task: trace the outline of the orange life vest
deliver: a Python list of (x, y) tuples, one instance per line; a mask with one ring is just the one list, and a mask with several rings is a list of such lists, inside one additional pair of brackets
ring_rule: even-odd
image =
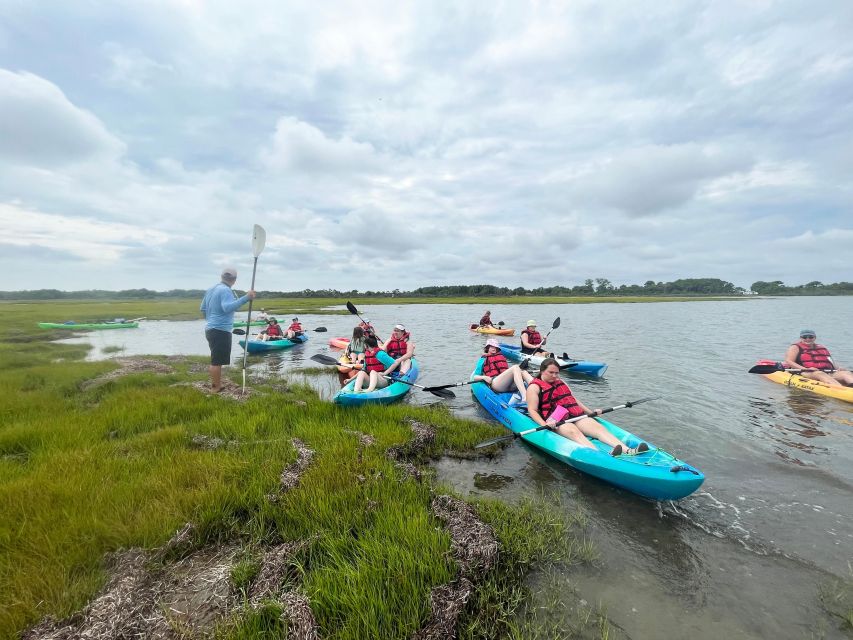
[(831, 358), (831, 354), (825, 346), (817, 344), (809, 345), (803, 342), (799, 342), (794, 345), (798, 348), (799, 353), (795, 361), (807, 368), (826, 369), (834, 369), (835, 367)]

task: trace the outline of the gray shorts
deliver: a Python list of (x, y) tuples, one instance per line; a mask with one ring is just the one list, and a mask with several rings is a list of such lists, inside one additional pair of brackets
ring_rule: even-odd
[(232, 345), (232, 334), (226, 331), (215, 329), (207, 329), (205, 333), (210, 349), (211, 355), (210, 364), (214, 366), (229, 365)]

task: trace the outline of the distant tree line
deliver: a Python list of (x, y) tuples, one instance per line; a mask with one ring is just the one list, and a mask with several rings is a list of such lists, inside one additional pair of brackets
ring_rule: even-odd
[[(582, 285), (570, 287), (558, 285), (531, 289), (502, 287), (487, 284), (435, 286), (421, 287), (411, 291), (396, 289), (390, 291), (356, 290), (342, 291), (335, 289), (288, 291), (260, 291), (264, 297), (316, 298), (403, 297), (472, 297), (552, 296), (557, 297), (582, 296), (737, 296), (752, 293), (764, 295), (853, 295), (853, 283), (843, 282), (826, 285), (816, 281), (803, 285), (788, 287), (780, 281), (767, 282), (759, 281), (752, 284), (750, 292), (727, 281), (714, 278), (680, 279), (670, 282), (656, 282), (649, 280), (642, 285), (613, 285), (607, 278), (586, 279)], [(0, 292), (0, 300), (111, 299), (202, 298), (204, 289), (176, 289), (160, 292), (143, 288), (118, 291), (90, 290), (68, 292), (52, 289)]]

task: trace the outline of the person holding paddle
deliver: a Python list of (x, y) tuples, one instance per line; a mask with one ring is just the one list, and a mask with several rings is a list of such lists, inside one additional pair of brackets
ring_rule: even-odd
[(535, 320), (529, 320), (525, 329), (520, 333), (521, 341), (521, 352), (526, 355), (533, 355), (537, 356), (544, 355), (552, 355), (540, 348), (547, 342), (547, 337), (543, 338), (540, 333), (536, 330), (537, 324)]
[(825, 383), (831, 386), (853, 386), (853, 374), (849, 371), (836, 366), (828, 349), (824, 346), (816, 343), (816, 333), (810, 329), (803, 329), (800, 333), (800, 341), (791, 345), (786, 352), (785, 359), (782, 365), (786, 368), (803, 368), (798, 373), (804, 377)]
[(291, 339), (300, 335), (304, 332), (303, 328), (297, 317), (293, 317), (291, 324), (288, 328), (285, 333), (285, 338)]
[(524, 398), (526, 393), (526, 385), (532, 381), (532, 375), (522, 369), (517, 365), (509, 366), (506, 359), (501, 352), (499, 343), (497, 339), (492, 338), (487, 341), (483, 357), (483, 375), (472, 376), (471, 381), (481, 381), (487, 383), (497, 394), (511, 391), (514, 385), (517, 390), (520, 398)]
[(255, 291), (250, 289), (244, 296), (237, 298), (232, 288), (237, 278), (237, 270), (233, 267), (226, 267), (221, 274), (221, 282), (208, 289), (205, 294), (200, 306), (200, 310), (206, 319), (205, 334), (211, 353), (209, 372), (211, 380), (211, 392), (218, 393), (222, 388), (221, 382), (222, 366), (230, 363), (233, 324), (234, 324), (234, 312), (242, 306), (255, 298)]
[(493, 328), (494, 326), (491, 320), (491, 314), (490, 310), (486, 310), (484, 314), (479, 321), (479, 327), (488, 327)]
[(390, 382), (388, 378), (381, 374), (390, 374), (392, 366), (396, 364), (396, 360), (378, 346), (378, 342), (375, 336), (369, 335), (364, 338), (365, 348), (362, 355), (364, 370), (358, 372), (354, 385), (353, 393), (362, 393), (363, 382), (368, 381), (368, 387), (364, 391), (369, 393), (377, 389), (386, 387)]
[(259, 338), (264, 341), (273, 340), (280, 340), (284, 338), (282, 330), (275, 317), (273, 317), (268, 319), (268, 326), (259, 333)]
[(337, 367), (338, 372), (339, 381), (342, 387), (363, 368), (364, 352), (366, 347), (365, 340), (365, 332), (360, 325), (353, 328), (352, 336), (341, 358), (343, 365)]
[[(560, 366), (554, 358), (545, 358), (541, 364), (538, 376), (533, 378), (526, 391), (527, 409), (529, 417), (539, 426), (549, 426), (558, 434), (588, 448), (597, 449), (588, 438), (592, 437), (612, 447), (610, 454), (615, 457), (625, 453), (633, 455), (647, 451), (649, 447), (643, 442), (635, 449), (627, 449), (622, 442), (603, 426), (591, 417), (603, 414), (601, 409), (591, 410), (574, 397), (569, 387), (560, 378)], [(563, 419), (573, 418), (585, 415), (588, 416), (575, 422), (562, 422)]]
[(411, 366), (411, 359), (414, 355), (415, 345), (410, 339), (410, 334), (402, 324), (396, 324), (393, 330), (391, 337), (384, 344), (383, 348), (386, 353), (395, 360), (394, 364), (384, 373), (389, 374), (397, 369), (401, 374), (408, 372)]

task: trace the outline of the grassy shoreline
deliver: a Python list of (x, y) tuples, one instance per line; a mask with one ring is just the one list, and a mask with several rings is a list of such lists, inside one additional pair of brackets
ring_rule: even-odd
[[(240, 562), (231, 569), (231, 587), (242, 590), (253, 578), (259, 549), (292, 542), (302, 549), (287, 567), (287, 586), (307, 598), (322, 638), (409, 638), (428, 620), (431, 590), (454, 579), (457, 569), (447, 532), (429, 509), (433, 494), (450, 490), (405, 474), (387, 452), (412, 440), (409, 419), (433, 426), (436, 438), (406, 459), (418, 466), (439, 455), (469, 455), (473, 443), (503, 432), (497, 425), (454, 418), (443, 406), (421, 408), (404, 405), (349, 411), (322, 401), (308, 388), (277, 380), (251, 379), (252, 395), (243, 402), (206, 394), (197, 388), (206, 378), (205, 358), (153, 357), (115, 376), (120, 361), (82, 362), (87, 348), (47, 342), (56, 333), (31, 328), (50, 306), (31, 304), (0, 306), (0, 443), (0, 637), (13, 637), (47, 615), (60, 619), (80, 610), (103, 588), (109, 574), (103, 562), (107, 554), (132, 547), (150, 550), (161, 547), (188, 521), (195, 526), (186, 554), (237, 546)], [(501, 562), (478, 584), (459, 621), (459, 637), (522, 637), (537, 625), (524, 606), (530, 595), (523, 578), (532, 570), (591, 560), (594, 551), (583, 539), (582, 517), (567, 507), (555, 509), (548, 500), (535, 500), (513, 506), (483, 500), (473, 504), (480, 517), (493, 528), (501, 548)], [(220, 638), (259, 638), (283, 631), (272, 604), (233, 615), (214, 632)], [(148, 301), (119, 303), (123, 310), (111, 315), (180, 317), (189, 301), (163, 305)], [(315, 453), (296, 485), (272, 501), (285, 469), (298, 458), (297, 440)], [(68, 314), (101, 313), (77, 302), (59, 306)], [(551, 542), (554, 530), (565, 543), (556, 549)], [(361, 435), (373, 439), (369, 446), (358, 445)], [(240, 372), (233, 366), (228, 372), (236, 382)]]

